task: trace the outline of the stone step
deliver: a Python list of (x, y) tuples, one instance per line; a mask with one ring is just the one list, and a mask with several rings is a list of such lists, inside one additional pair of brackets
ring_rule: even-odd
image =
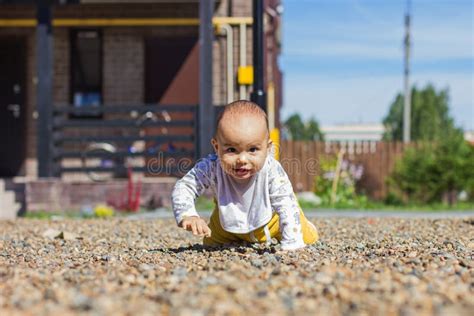
[(15, 202), (15, 193), (11, 191), (3, 191), (0, 195), (3, 201), (6, 201), (11, 203)]
[[(16, 210), (18, 209), (18, 203), (20, 206), (20, 212), (16, 213), (19, 215), (24, 213), (26, 205), (25, 182), (20, 180), (20, 181), (13, 179), (8, 179), (4, 178), (0, 180), (0, 189), (4, 188), (0, 192), (0, 197), (2, 196), (2, 192), (11, 192), (13, 195), (13, 202), (16, 204), (11, 206)], [(11, 195), (10, 193), (7, 195)]]
[(11, 192), (13, 193), (15, 202), (22, 203), (25, 199), (25, 194), (23, 190), (10, 190), (8, 188), (6, 192)]
[(17, 218), (17, 211), (15, 211), (15, 208), (3, 208), (1, 212), (0, 213), (0, 220), (13, 220)]
[(3, 205), (3, 203), (0, 203), (1, 210), (0, 211), (0, 220), (12, 220), (16, 219), (18, 215), (17, 215), (20, 208), (20, 205), (16, 204), (10, 205)]
[(18, 213), (21, 208), (21, 204), (16, 202), (15, 201), (15, 193), (11, 191), (0, 191), (0, 220), (7, 220), (14, 219), (16, 218)]

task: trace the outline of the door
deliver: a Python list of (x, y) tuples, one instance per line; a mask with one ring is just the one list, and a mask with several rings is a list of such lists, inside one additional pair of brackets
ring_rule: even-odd
[[(199, 48), (197, 36), (188, 36), (184, 37), (174, 37), (170, 38), (159, 37), (147, 38), (145, 42), (145, 102), (149, 104), (155, 104), (176, 105), (177, 108), (181, 105), (197, 105), (199, 102)], [(150, 136), (168, 134), (168, 136), (195, 135), (195, 130), (192, 126), (186, 127), (177, 127), (158, 128), (154, 127), (145, 128), (145, 133)], [(188, 141), (170, 140), (164, 147), (153, 142), (147, 144), (147, 146), (154, 146), (167, 151), (192, 151), (194, 148), (194, 142)], [(174, 111), (169, 113), (172, 121), (188, 121), (193, 122), (193, 111), (181, 112)], [(166, 166), (169, 161), (165, 158), (161, 163)], [(169, 174), (166, 172), (161, 175)]]
[(17, 175), (21, 168), (25, 159), (26, 150), (25, 115), (25, 75), (26, 65), (25, 38), (10, 37), (0, 38), (0, 177), (12, 177)]
[(178, 104), (187, 105), (198, 104), (199, 100), (199, 70), (198, 37), (184, 37), (164, 38), (156, 37), (146, 39), (145, 44), (145, 103)]

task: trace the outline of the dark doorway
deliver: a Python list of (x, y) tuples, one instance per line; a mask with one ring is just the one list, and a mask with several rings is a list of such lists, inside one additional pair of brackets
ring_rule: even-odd
[(199, 103), (199, 83), (198, 85), (199, 74), (198, 37), (185, 37), (163, 38), (150, 38), (146, 40), (145, 61), (145, 103), (180, 104), (190, 105)]
[[(188, 37), (157, 37), (145, 39), (145, 102), (149, 104), (155, 104), (176, 105), (177, 108), (181, 105), (197, 105), (199, 102), (199, 59), (198, 36), (190, 36)], [(175, 135), (192, 135), (196, 132), (192, 126), (188, 127), (180, 127), (176, 126), (163, 129), (154, 127), (145, 128), (145, 133), (151, 136), (168, 134), (168, 136)], [(164, 147), (165, 152), (194, 150), (194, 142), (188, 142), (170, 140)], [(172, 111), (168, 114), (172, 121), (193, 121), (193, 113), (189, 111), (185, 112), (176, 111)], [(165, 159), (160, 162), (164, 165), (168, 164), (169, 160)], [(168, 175), (165, 171), (165, 173), (153, 174), (153, 176)], [(152, 142), (147, 146), (156, 146), (156, 143)]]
[(25, 94), (26, 88), (25, 84), (26, 56), (25, 38), (0, 38), (0, 177), (12, 177), (18, 175), (25, 159), (26, 149), (25, 115), (26, 113)]

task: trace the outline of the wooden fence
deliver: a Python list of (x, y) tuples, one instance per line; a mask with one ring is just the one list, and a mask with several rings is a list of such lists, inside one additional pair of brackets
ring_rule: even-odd
[(336, 157), (340, 150), (344, 149), (344, 159), (363, 166), (363, 173), (362, 177), (358, 183), (358, 188), (374, 199), (383, 199), (387, 193), (386, 178), (392, 171), (396, 161), (403, 153), (404, 149), (412, 145), (405, 145), (400, 142), (370, 142), (348, 143), (341, 144), (337, 143), (300, 141), (282, 141), (279, 148), (280, 154), (280, 161), (287, 172), (294, 187), (294, 191), (310, 191), (314, 189), (314, 181), (315, 177), (319, 172), (320, 163), (321, 159), (332, 157)]

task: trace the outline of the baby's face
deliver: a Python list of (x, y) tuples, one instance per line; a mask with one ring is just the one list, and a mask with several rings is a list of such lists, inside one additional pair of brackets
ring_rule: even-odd
[(216, 138), (212, 138), (212, 144), (221, 161), (221, 165), (224, 171), (238, 181), (244, 182), (249, 179), (263, 167), (271, 145), (271, 141), (269, 140), (265, 122), (263, 118), (249, 115), (242, 115), (238, 117), (228, 118), (222, 118)]

